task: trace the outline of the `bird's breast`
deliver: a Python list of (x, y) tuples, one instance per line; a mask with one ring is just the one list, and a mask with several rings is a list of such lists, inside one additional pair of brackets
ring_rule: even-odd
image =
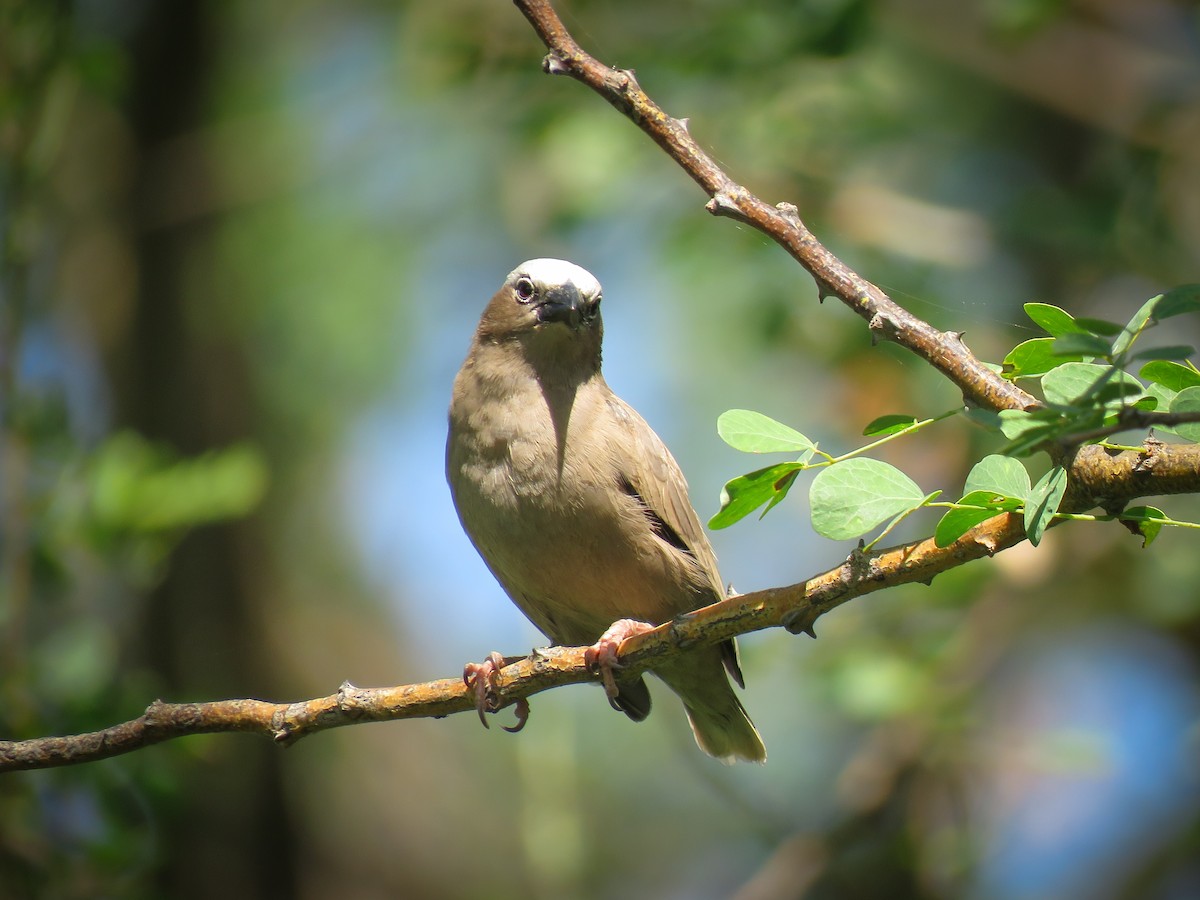
[(658, 623), (698, 605), (697, 596), (708, 584), (697, 572), (694, 559), (656, 536), (638, 499), (622, 488), (622, 476), (607, 438), (594, 427), (603, 422), (584, 401), (563, 421), (557, 421), (551, 410), (526, 396), (518, 408), (495, 403), (482, 417), (453, 419), (446, 463), (462, 525), (489, 566), (514, 601), (538, 627), (559, 643), (592, 642), (615, 619), (630, 617)]

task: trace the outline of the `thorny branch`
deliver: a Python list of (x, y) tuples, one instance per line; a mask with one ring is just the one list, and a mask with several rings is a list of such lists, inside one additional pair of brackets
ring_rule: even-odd
[(672, 118), (641, 89), (632, 70), (619, 70), (603, 64), (580, 48), (547, 0), (514, 0), (549, 49), (542, 66), (547, 73), (567, 75), (590, 87), (653, 139), (711, 198), (705, 208), (714, 215), (730, 217), (753, 227), (777, 242), (814, 277), (820, 297), (835, 296), (866, 320), (874, 338), (902, 344), (949, 377), (962, 390), (966, 402), (990, 409), (1024, 409), (1039, 405), (1036, 399), (986, 366), (965, 348), (960, 333), (939, 331), (892, 301), (882, 290), (856, 273), (827, 249), (805, 226), (795, 206), (787, 202), (772, 206), (732, 180), (689, 134), (686, 119)]
[[(806, 228), (792, 204), (769, 205), (732, 180), (690, 136), (685, 120), (671, 118), (641, 90), (632, 72), (605, 66), (579, 48), (547, 0), (513, 0), (549, 48), (543, 66), (548, 73), (569, 75), (592, 88), (645, 132), (709, 195), (708, 211), (751, 225), (776, 241), (814, 277), (821, 296), (836, 296), (867, 321), (873, 335), (906, 346), (961, 387), (966, 402), (992, 410), (1032, 408), (1038, 401), (976, 359), (955, 332), (941, 332), (909, 313), (831, 254)], [(44, 768), (95, 761), (186, 735), (232, 731), (258, 733), (286, 746), (312, 733), (360, 722), (443, 716), (474, 709), (474, 695), (460, 677), (388, 688), (361, 689), (347, 683), (331, 696), (292, 703), (240, 700), (174, 704), (156, 701), (139, 718), (90, 734), (0, 742), (0, 772)], [(1020, 516), (1006, 513), (980, 524), (945, 549), (928, 539), (866, 554), (857, 551), (841, 565), (798, 584), (736, 596), (674, 620), (622, 644), (620, 660), (633, 673), (681, 650), (772, 627), (811, 634), (818, 617), (851, 599), (901, 584), (931, 581), (938, 573), (1013, 546), (1026, 538)], [(1096, 445), (1059, 450), (1070, 476), (1063, 512), (1081, 512), (1099, 506), (1113, 512), (1140, 496), (1200, 492), (1200, 447), (1147, 441), (1142, 450), (1115, 453)], [(599, 680), (584, 662), (584, 648), (548, 648), (508, 662), (487, 704), (495, 712), (551, 687)]]

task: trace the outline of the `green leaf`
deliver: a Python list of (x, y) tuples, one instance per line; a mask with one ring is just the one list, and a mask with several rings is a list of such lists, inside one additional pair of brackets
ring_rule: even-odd
[(1156, 321), (1182, 314), (1200, 311), (1200, 284), (1185, 284), (1172, 289), (1148, 302), (1152, 304), (1152, 314)]
[(1128, 507), (1120, 516), (1121, 521), (1134, 525), (1139, 533), (1143, 536), (1143, 548), (1148, 547), (1155, 539), (1163, 528), (1160, 520), (1168, 518), (1161, 509), (1149, 506)]
[[(1043, 374), (1066, 361), (1063, 354), (1054, 353), (1055, 338), (1036, 338), (1019, 344), (1007, 354), (1003, 361), (1003, 373), (1006, 378), (1013, 379)], [(1069, 354), (1068, 359), (1082, 360), (1082, 354)]]
[[(1200, 387), (1189, 387), (1179, 392), (1170, 402), (1169, 411), (1173, 413), (1200, 413)], [(1174, 432), (1187, 440), (1194, 442), (1200, 442), (1200, 423), (1185, 423), (1172, 426)]]
[(786, 494), (791, 485), (790, 477), (803, 468), (803, 464), (798, 462), (786, 462), (767, 467), (735, 478), (728, 482), (722, 491), (720, 509), (709, 521), (708, 526), (713, 529), (720, 529), (733, 524), (748, 515), (760, 506), (773, 500), (780, 491)]
[(1094, 391), (1087, 395), (1086, 400), (1093, 404), (1100, 404), (1106, 408), (1117, 409), (1123, 406), (1131, 405), (1130, 398), (1137, 396), (1139, 400), (1145, 393), (1143, 388), (1139, 383), (1135, 385), (1121, 380), (1113, 380), (1106, 383), (1098, 385)]
[(1194, 347), (1187, 345), (1169, 345), (1141, 350), (1129, 357), (1130, 361), (1143, 359), (1158, 360), (1186, 360), (1196, 352)]
[(965, 482), (964, 491), (968, 496), (976, 492), (987, 491), (1024, 502), (1030, 494), (1030, 481), (1028, 473), (1024, 466), (1018, 461), (1009, 457), (998, 455), (989, 455), (980, 460), (971, 470)]
[(813, 527), (820, 535), (836, 540), (851, 539), (864, 534), (883, 522), (920, 506), (926, 498), (919, 486), (900, 470), (884, 462), (867, 458), (852, 458), (823, 469), (814, 480), (810, 489), (810, 501)]
[[(1151, 384), (1148, 388), (1147, 393), (1147, 397), (1156, 401), (1155, 410), (1169, 411), (1171, 402), (1178, 393), (1156, 384)], [(1154, 427), (1156, 431), (1175, 433), (1173, 427), (1160, 424), (1156, 424)]]
[(765, 507), (760, 515), (760, 520), (772, 509), (785, 498), (793, 485), (797, 477), (800, 470), (796, 469), (786, 474), (774, 484), (775, 493)]
[(1139, 372), (1141, 378), (1168, 389), (1174, 393), (1189, 387), (1200, 386), (1200, 373), (1193, 365), (1182, 365), (1178, 363), (1163, 360), (1150, 362), (1143, 366)]
[(1014, 512), (1022, 506), (1023, 501), (1016, 498), (1002, 496), (992, 490), (978, 490), (967, 493), (958, 503), (958, 507), (950, 510), (943, 516), (936, 527), (934, 536), (936, 545), (940, 547), (948, 546), (976, 525), (1004, 512)]
[(741, 451), (755, 453), (778, 452), (815, 452), (815, 445), (803, 434), (763, 414), (751, 410), (733, 409), (722, 413), (718, 419), (717, 426), (718, 433), (727, 444)]
[(1059, 307), (1048, 304), (1031, 302), (1024, 304), (1024, 309), (1028, 317), (1053, 337), (1058, 337), (1071, 333), (1082, 333), (1083, 329), (1076, 324), (1074, 318), (1067, 312)]
[[(1066, 406), (1078, 404), (1082, 401), (1100, 402), (1107, 408), (1117, 408), (1128, 403), (1130, 398), (1144, 394), (1144, 388), (1138, 380), (1124, 371), (1109, 366), (1074, 362), (1065, 364), (1043, 376), (1042, 387), (1047, 402)], [(1107, 391), (1110, 385), (1115, 385), (1111, 393), (1100, 396), (1102, 391)]]
[(1074, 322), (1089, 333), (1106, 337), (1114, 337), (1122, 332), (1124, 328), (1121, 324), (1104, 319), (1085, 317), (1077, 317)]
[(1001, 421), (997, 412), (979, 407), (964, 407), (959, 413), (970, 422), (978, 426), (991, 431), (1001, 430)]
[(1133, 316), (1113, 343), (1112, 350), (1113, 357), (1118, 356), (1126, 352), (1133, 342), (1149, 324), (1154, 315), (1154, 311), (1163, 299), (1163, 295), (1159, 295), (1145, 302)]
[(1031, 544), (1038, 546), (1045, 531), (1057, 512), (1067, 486), (1067, 472), (1062, 466), (1056, 466), (1047, 472), (1033, 487), (1025, 507), (1025, 529)]
[(948, 510), (938, 523), (935, 529), (934, 536), (936, 546), (943, 548), (953, 543), (975, 526), (998, 515), (1000, 511), (985, 507), (969, 509), (957, 508)]
[(1011, 440), (1016, 440), (1034, 432), (1052, 430), (1062, 418), (1048, 411), (1038, 410), (1031, 411), (1006, 409), (999, 412), (1000, 428), (1005, 437)]
[(1011, 512), (1021, 508), (1025, 504), (1023, 499), (1004, 496), (993, 491), (985, 490), (978, 490), (967, 493), (958, 503), (962, 505), (990, 509), (995, 513), (1004, 512)]
[(149, 442), (136, 433), (124, 432), (111, 437), (96, 453), (91, 486), (91, 511), (97, 523), (105, 527), (143, 533), (163, 532), (246, 515), (259, 503), (268, 485), (268, 468), (259, 450), (244, 443), (190, 458), (180, 458), (167, 448)]
[(1111, 351), (1110, 343), (1103, 338), (1090, 334), (1072, 333), (1054, 339), (1052, 351), (1055, 355), (1067, 357), (1072, 356), (1107, 357)]
[(879, 417), (866, 426), (863, 432), (863, 436), (874, 437), (880, 437), (900, 432), (916, 423), (916, 417), (899, 414), (891, 414)]

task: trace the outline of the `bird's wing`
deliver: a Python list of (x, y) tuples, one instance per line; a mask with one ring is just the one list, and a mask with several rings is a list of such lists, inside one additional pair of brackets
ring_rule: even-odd
[[(713, 595), (711, 600), (701, 600), (699, 605), (725, 598), (727, 594), (721, 580), (715, 554), (689, 499), (686, 481), (678, 465), (663, 442), (637, 412), (611, 393), (608, 400), (614, 417), (621, 425), (621, 437), (628, 441), (626, 452), (620, 454), (620, 459), (629, 461), (629, 471), (622, 473), (625, 488), (640, 499), (659, 537), (695, 559), (705, 574)], [(719, 645), (724, 667), (738, 685), (745, 687), (736, 642), (731, 639)]]
[(620, 455), (620, 459), (627, 462), (628, 471), (622, 472), (626, 488), (637, 495), (645, 505), (660, 538), (695, 558), (706, 575), (718, 600), (725, 596), (714, 552), (688, 497), (686, 481), (678, 465), (662, 441), (638, 413), (614, 395), (610, 395), (609, 400), (614, 417), (620, 423), (622, 436), (627, 442), (628, 450)]

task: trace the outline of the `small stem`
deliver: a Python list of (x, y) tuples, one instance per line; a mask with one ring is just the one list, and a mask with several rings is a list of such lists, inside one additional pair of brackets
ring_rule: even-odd
[(953, 409), (934, 417), (916, 422), (900, 430), (840, 456), (828, 458), (830, 464), (843, 461), (866, 453), (895, 439), (915, 432), (931, 424), (944, 420), (958, 413), (958, 409)]

